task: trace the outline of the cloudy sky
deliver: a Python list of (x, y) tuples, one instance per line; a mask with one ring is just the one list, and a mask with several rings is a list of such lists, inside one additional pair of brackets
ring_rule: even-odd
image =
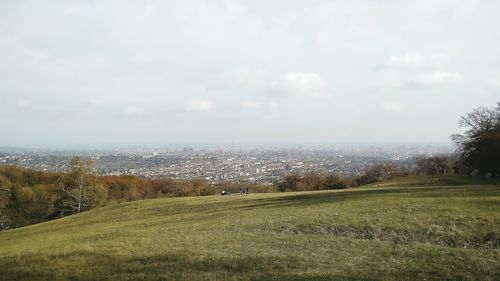
[(479, 105), (493, 106), (500, 98), (500, 17), (500, 1), (474, 0), (365, 1), (305, 0), (261, 1), (257, 0), (165, 1), (0, 1), (0, 146), (65, 146), (203, 144), (228, 144), (232, 141), (247, 144), (304, 144), (429, 142), (448, 143), (450, 134), (457, 132), (457, 118)]

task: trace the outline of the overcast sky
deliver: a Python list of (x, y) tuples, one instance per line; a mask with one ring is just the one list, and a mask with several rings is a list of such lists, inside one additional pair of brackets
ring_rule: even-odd
[(332, 0), (276, 1), (238, 0), (216, 1), (106, 1), (12, 1), (0, 1), (0, 146), (99, 146), (191, 144), (229, 144), (233, 141), (246, 144), (303, 144), (429, 142), (448, 143), (450, 134), (457, 132), (459, 116), (480, 105), (493, 106), (500, 100), (500, 1), (421, 0), (417, 1), (336, 1)]

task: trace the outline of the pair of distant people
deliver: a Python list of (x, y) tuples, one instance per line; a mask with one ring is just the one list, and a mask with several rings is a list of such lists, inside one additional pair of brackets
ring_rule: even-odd
[[(240, 194), (249, 194), (249, 189), (247, 188), (240, 188)], [(230, 195), (230, 192), (226, 190), (224, 190), (220, 193), (223, 195)]]

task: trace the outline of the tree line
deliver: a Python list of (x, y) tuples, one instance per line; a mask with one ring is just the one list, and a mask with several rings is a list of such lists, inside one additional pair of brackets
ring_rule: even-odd
[(254, 192), (276, 192), (274, 186), (246, 183), (226, 183), (222, 186), (214, 186), (202, 179), (196, 179), (190, 180), (165, 178), (161, 179), (146, 179), (135, 176), (99, 176), (93, 161), (75, 157), (69, 161), (69, 171), (65, 173), (42, 172), (11, 166), (0, 166), (0, 230), (28, 225), (41, 222), (110, 204), (143, 199), (189, 196), (204, 196), (219, 193), (221, 189), (230, 190), (235, 192), (240, 188), (247, 188)]

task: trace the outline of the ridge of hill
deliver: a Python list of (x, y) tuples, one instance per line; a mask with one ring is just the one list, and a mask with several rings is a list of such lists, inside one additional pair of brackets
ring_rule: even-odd
[(476, 185), (500, 185), (500, 178), (492, 177), (486, 177), (463, 175), (438, 175), (434, 176), (426, 175), (413, 175), (411, 176), (399, 177), (390, 179), (379, 183), (373, 183), (362, 186), (365, 187), (407, 187), (430, 186), (453, 186)]

